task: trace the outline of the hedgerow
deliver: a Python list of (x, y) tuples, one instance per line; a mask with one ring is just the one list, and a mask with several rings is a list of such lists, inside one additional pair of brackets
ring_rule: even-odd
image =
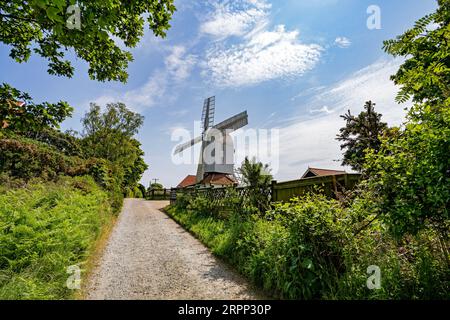
[[(166, 209), (169, 215), (194, 234), (216, 254), (229, 262), (256, 284), (275, 297), (287, 299), (444, 299), (450, 296), (448, 265), (444, 256), (440, 254), (439, 238), (436, 231), (428, 229), (413, 237), (409, 236), (400, 240), (392, 237), (383, 223), (377, 220), (367, 225), (372, 218), (370, 201), (362, 198), (355, 200), (351, 206), (345, 208), (340, 202), (318, 194), (311, 194), (284, 204), (274, 204), (274, 208), (263, 214), (243, 214), (239, 210), (234, 211), (226, 220), (208, 211), (207, 201), (203, 198), (185, 197)], [(366, 270), (370, 266), (378, 266), (381, 271), (381, 289), (371, 290), (367, 287), (368, 274)]]

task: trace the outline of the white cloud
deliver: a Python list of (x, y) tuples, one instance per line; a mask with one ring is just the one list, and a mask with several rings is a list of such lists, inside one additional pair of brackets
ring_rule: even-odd
[(234, 45), (229, 48), (224, 50), (217, 48), (212, 49), (207, 53), (206, 62), (207, 67), (212, 76), (213, 81), (219, 86), (228, 87), (236, 87), (255, 84), (274, 79), (300, 76), (314, 67), (319, 60), (322, 49), (319, 45), (312, 44), (308, 45), (300, 43), (298, 39), (299, 31), (286, 31), (284, 26), (281, 25), (276, 27), (274, 31), (263, 31), (255, 33), (242, 44)]
[[(273, 30), (268, 29), (271, 5), (265, 0), (236, 0), (234, 1), (222, 1), (214, 4), (214, 9), (210, 19), (201, 25), (199, 32), (213, 36), (218, 40), (206, 53), (205, 62), (201, 65), (204, 69), (202, 73), (212, 80), (215, 85), (222, 87), (238, 87), (257, 84), (269, 80), (297, 77), (312, 69), (319, 60), (323, 48), (315, 44), (304, 44), (299, 41), (299, 30), (287, 31), (283, 25), (278, 25)], [(234, 35), (233, 42), (226, 40)]]
[(318, 109), (311, 109), (310, 112), (312, 114), (316, 114), (321, 113), (330, 114), (335, 112), (335, 110), (331, 110), (327, 107), (329, 106), (323, 106), (322, 108)]
[(201, 33), (210, 35), (219, 39), (223, 39), (232, 36), (242, 36), (253, 29), (258, 25), (263, 24), (267, 18), (271, 5), (264, 0), (235, 0), (233, 1), (222, 1), (214, 4), (214, 11), (209, 19), (200, 26), (200, 31)]
[(193, 68), (197, 62), (197, 56), (190, 54), (186, 54), (186, 48), (182, 46), (175, 46), (171, 49), (171, 53), (165, 60), (165, 64), (167, 69), (169, 73), (175, 81), (182, 81), (188, 78)]
[(110, 92), (95, 99), (92, 102), (96, 103), (104, 107), (107, 103), (120, 102), (124, 102), (131, 110), (140, 111), (155, 106), (162, 98), (166, 94), (168, 82), (167, 75), (162, 72), (155, 72), (143, 85), (135, 89), (129, 90), (123, 93), (118, 93)]
[(158, 70), (153, 73), (144, 84), (134, 89), (129, 90), (122, 93), (114, 92), (109, 92), (93, 100), (93, 102), (103, 106), (112, 102), (123, 102), (130, 108), (139, 112), (147, 108), (154, 107), (163, 100), (167, 102), (174, 98), (174, 94), (168, 95), (169, 88), (174, 85), (188, 78), (197, 62), (197, 57), (191, 54), (187, 54), (187, 49), (183, 46), (176, 46), (170, 49), (170, 53), (165, 59), (166, 68), (163, 70)]
[(405, 105), (398, 105), (395, 100), (398, 89), (389, 78), (397, 71), (401, 60), (387, 60), (383, 59), (353, 74), (342, 81), (321, 90), (318, 94), (306, 101), (304, 105), (298, 107), (304, 110), (306, 105), (313, 106), (313, 110), (318, 110), (325, 104), (332, 107), (333, 113), (324, 112), (311, 119), (300, 118), (280, 130), (280, 171), (276, 178), (282, 180), (299, 178), (302, 172), (309, 166), (335, 169), (340, 167), (340, 163), (335, 161), (342, 158), (339, 142), (335, 140), (336, 135), (344, 124), (343, 120), (339, 116), (349, 109), (355, 114), (359, 113), (363, 108), (365, 101), (370, 100), (376, 102), (376, 110), (383, 114), (383, 120), (390, 125), (400, 125), (403, 121), (405, 113)]
[(335, 44), (341, 48), (346, 48), (350, 47), (352, 43), (351, 42), (348, 38), (344, 37), (337, 37), (335, 40)]

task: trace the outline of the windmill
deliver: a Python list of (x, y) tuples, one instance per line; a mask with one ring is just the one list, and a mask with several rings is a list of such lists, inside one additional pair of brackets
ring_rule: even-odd
[(202, 143), (200, 157), (197, 171), (196, 182), (200, 183), (208, 174), (219, 173), (234, 176), (234, 148), (232, 139), (230, 134), (248, 124), (248, 119), (247, 110), (223, 121), (214, 126), (215, 102), (215, 97), (211, 97), (204, 100), (202, 116), (201, 120), (202, 126), (202, 135), (176, 147), (173, 154), (178, 154), (200, 142)]

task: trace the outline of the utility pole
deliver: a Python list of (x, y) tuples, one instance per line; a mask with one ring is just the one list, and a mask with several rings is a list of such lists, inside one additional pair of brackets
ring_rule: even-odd
[[(158, 180), (159, 181), (161, 179), (155, 179), (157, 178), (153, 179), (150, 179), (154, 181), (153, 185), (154, 184), (156, 184)], [(152, 184), (153, 183), (150, 183), (150, 187)]]

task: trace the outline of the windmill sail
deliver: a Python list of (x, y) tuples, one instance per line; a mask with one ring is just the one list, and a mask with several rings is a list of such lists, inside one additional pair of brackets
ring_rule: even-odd
[(203, 127), (203, 131), (206, 132), (209, 128), (213, 126), (214, 122), (215, 106), (215, 96), (205, 99), (203, 108), (202, 117), (201, 119)]
[(248, 116), (247, 111), (245, 111), (228, 119), (214, 126), (215, 129), (220, 130), (229, 130), (228, 132), (236, 131), (237, 130), (247, 125), (248, 125)]
[(196, 144), (202, 141), (202, 137), (200, 136), (196, 138), (191, 140), (191, 141), (185, 143), (177, 146), (174, 151), (174, 155), (178, 154), (189, 148), (194, 146)]
[[(180, 153), (198, 143), (202, 143), (200, 156), (197, 173), (197, 183), (201, 182), (207, 174), (216, 173), (222, 173), (228, 175), (234, 175), (234, 148), (232, 139), (230, 133), (248, 125), (248, 116), (247, 111), (238, 114), (214, 126), (215, 102), (215, 96), (205, 99), (202, 112), (202, 135), (178, 146), (174, 149), (174, 154)], [(211, 150), (210, 146), (214, 147)]]

